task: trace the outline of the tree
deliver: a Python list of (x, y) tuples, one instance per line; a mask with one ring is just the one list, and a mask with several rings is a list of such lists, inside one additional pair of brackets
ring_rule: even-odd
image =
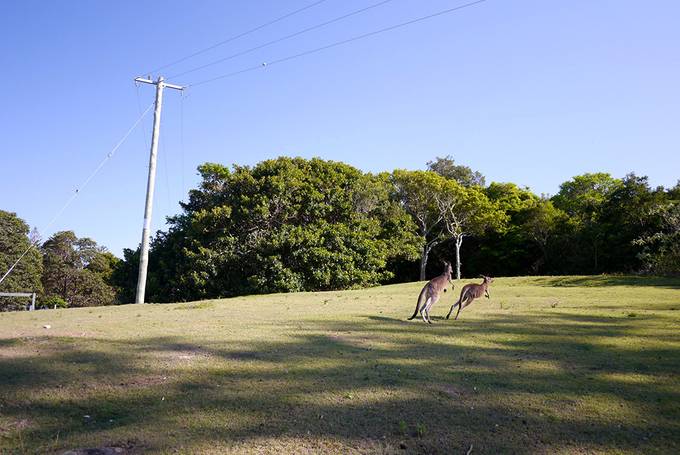
[(661, 216), (662, 224), (661, 228), (658, 232), (636, 239), (635, 244), (643, 248), (640, 257), (644, 266), (644, 271), (651, 273), (662, 275), (680, 275), (680, 203), (674, 201), (656, 209), (656, 212)]
[(667, 190), (666, 195), (668, 200), (671, 201), (676, 202), (680, 202), (680, 181), (679, 179), (675, 186)]
[(438, 209), (441, 214), (445, 231), (455, 241), (456, 267), (456, 278), (461, 279), (461, 267), (460, 250), (465, 237), (482, 234), (488, 229), (498, 229), (503, 227), (507, 220), (507, 216), (496, 204), (492, 203), (480, 188), (476, 187), (466, 188), (453, 180), (447, 180), (435, 197)]
[[(29, 236), (29, 226), (14, 213), (0, 210), (0, 278), (4, 275), (15, 262), (31, 245), (31, 240)], [(34, 247), (26, 254), (0, 285), (0, 292), (34, 292), (39, 293), (43, 290), (40, 279), (42, 272), (42, 264), (40, 252)], [(9, 311), (25, 308), (27, 303), (26, 299), (2, 297), (0, 301), (0, 311)]]
[(625, 272), (634, 272), (639, 270), (642, 265), (639, 256), (642, 251), (640, 245), (634, 244), (635, 239), (646, 237), (662, 230), (663, 221), (662, 217), (664, 212), (660, 209), (666, 205), (667, 196), (662, 187), (651, 189), (647, 176), (640, 176), (630, 173), (623, 178), (621, 185), (611, 192), (608, 199), (602, 205), (598, 222), (603, 234), (603, 248), (600, 257), (600, 263), (603, 270)]
[(506, 183), (492, 182), (484, 191), (487, 196), (507, 216), (507, 222), (503, 229), (488, 230), (482, 235), (468, 243), (468, 248), (463, 250), (467, 256), (468, 272), (475, 269), (478, 273), (500, 275), (525, 275), (536, 271), (541, 265), (540, 253), (529, 237), (524, 225), (531, 215), (530, 211), (538, 202), (540, 198), (527, 188), (522, 188), (512, 183)]
[(564, 212), (556, 208), (549, 199), (542, 198), (527, 209), (527, 216), (522, 226), (528, 237), (536, 243), (540, 249), (542, 256), (540, 263), (547, 264), (549, 260), (549, 242), (556, 234), (559, 225), (567, 221), (568, 217)]
[(420, 280), (426, 280), (426, 268), (430, 253), (434, 247), (445, 239), (441, 224), (443, 220), (443, 214), (437, 202), (437, 194), (441, 192), (447, 180), (433, 172), (425, 171), (417, 171), (395, 170), (392, 175), (392, 179), (395, 190), (395, 197), (403, 208), (413, 219), (417, 227), (417, 231), (422, 250), (420, 257)]
[(582, 218), (591, 217), (595, 217), (599, 208), (606, 202), (614, 191), (622, 186), (622, 180), (614, 178), (609, 173), (587, 173), (574, 177), (570, 180), (560, 185), (560, 190), (552, 199), (555, 206), (563, 210), (569, 215)]
[(499, 209), (503, 210), (507, 215), (512, 216), (517, 215), (534, 206), (540, 198), (534, 194), (527, 188), (521, 188), (513, 183), (505, 183), (493, 182), (483, 191), (489, 199), (497, 204)]
[[(192, 191), (182, 213), (169, 219), (170, 229), (156, 235), (151, 247), (148, 290), (151, 300), (170, 301), (259, 293), (344, 289), (375, 285), (390, 279), (393, 274), (386, 265), (397, 258), (413, 258), (417, 255), (418, 241), (412, 219), (392, 197), (392, 188), (389, 176), (365, 174), (346, 164), (326, 160), (283, 157), (258, 163), (255, 167), (236, 166), (231, 169), (209, 162), (198, 168), (203, 180), (198, 188)], [(135, 267), (131, 264), (120, 267), (115, 277), (128, 281)]]
[(116, 259), (103, 248), (98, 246), (94, 241), (88, 238), (79, 238), (71, 231), (63, 231), (55, 234), (42, 245), (43, 259), (43, 272), (42, 281), (46, 297), (59, 297), (68, 303), (70, 307), (109, 305), (115, 302), (115, 290), (108, 283), (115, 266)]
[(432, 171), (448, 179), (454, 180), (466, 187), (470, 187), (474, 186), (483, 187), (485, 186), (485, 178), (479, 171), (473, 171), (470, 167), (462, 165), (456, 165), (454, 159), (450, 154), (445, 157), (436, 157), (435, 160), (427, 162), (428, 170)]
[(562, 184), (558, 193), (551, 199), (555, 207), (564, 211), (574, 220), (576, 228), (576, 236), (574, 241), (583, 246), (576, 245), (576, 250), (580, 252), (580, 257), (585, 260), (580, 261), (579, 270), (582, 274), (585, 267), (592, 273), (599, 273), (600, 269), (599, 260), (601, 253), (604, 236), (603, 226), (600, 222), (602, 209), (611, 196), (613, 192), (622, 186), (622, 180), (614, 178), (608, 173), (586, 173)]

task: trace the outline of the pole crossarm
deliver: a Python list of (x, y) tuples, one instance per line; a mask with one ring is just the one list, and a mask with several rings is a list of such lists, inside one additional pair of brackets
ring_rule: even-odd
[(148, 84), (152, 85), (156, 85), (161, 84), (165, 87), (177, 90), (183, 91), (186, 87), (174, 84), (170, 84), (163, 81), (162, 78), (158, 81), (154, 81), (150, 79), (140, 77), (136, 77), (138, 78), (134, 78), (135, 82)]

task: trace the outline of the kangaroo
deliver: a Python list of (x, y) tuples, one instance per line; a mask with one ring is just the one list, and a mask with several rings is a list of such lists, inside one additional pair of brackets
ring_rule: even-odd
[(454, 319), (456, 319), (462, 309), (470, 304), (474, 300), (484, 295), (488, 298), (490, 298), (488, 287), (493, 282), (493, 278), (482, 275), (483, 281), (481, 284), (467, 284), (462, 288), (459, 300), (451, 306), (450, 310), (446, 317), (448, 320), (452, 312), (455, 307), (458, 306), (458, 310)]
[(443, 273), (429, 281), (423, 288), (419, 295), (414, 313), (408, 320), (414, 319), (419, 312), (425, 322), (432, 324), (429, 315), (429, 310), (440, 298), (442, 292), (446, 292), (446, 285), (451, 282), (452, 268), (450, 263), (444, 260), (445, 269)]

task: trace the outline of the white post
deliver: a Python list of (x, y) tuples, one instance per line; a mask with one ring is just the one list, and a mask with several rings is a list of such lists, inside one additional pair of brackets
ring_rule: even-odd
[(144, 303), (145, 299), (145, 291), (147, 272), (151, 222), (155, 184), (157, 154), (162, 104), (162, 98), (164, 85), (162, 77), (159, 77), (156, 83), (156, 94), (153, 126), (149, 165), (143, 228), (142, 236), (140, 257), (138, 279), (136, 294), (136, 303)]
[(163, 77), (159, 76), (156, 82), (149, 79), (137, 78), (134, 80), (138, 82), (156, 85), (156, 93), (153, 128), (150, 155), (145, 208), (140, 257), (138, 279), (136, 294), (136, 303), (144, 303), (147, 272), (151, 224), (155, 183), (157, 154), (160, 129), (163, 89), (166, 87), (178, 90), (183, 90), (183, 87), (165, 83)]
[(32, 298), (31, 305), (29, 311), (34, 311), (35, 309), (36, 293), (32, 293)]

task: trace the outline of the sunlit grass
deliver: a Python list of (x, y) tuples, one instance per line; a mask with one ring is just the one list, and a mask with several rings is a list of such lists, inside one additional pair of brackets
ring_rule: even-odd
[(130, 452), (171, 453), (465, 453), (472, 445), (474, 453), (672, 453), (680, 451), (680, 279), (599, 276), (591, 277), (498, 278), (491, 287), (491, 300), (481, 299), (463, 311), (458, 321), (444, 319), (463, 282), (432, 309), (434, 325), (407, 320), (422, 284), (416, 283), (353, 291), (259, 296), (168, 305), (140, 305), (0, 314), (0, 453), (58, 453), (77, 447), (119, 446)]

